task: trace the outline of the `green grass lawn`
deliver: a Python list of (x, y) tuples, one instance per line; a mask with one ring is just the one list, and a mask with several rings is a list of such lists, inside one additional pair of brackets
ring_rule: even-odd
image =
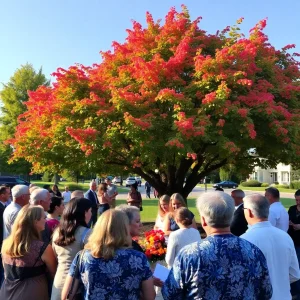
[[(144, 199), (143, 202), (143, 210), (141, 213), (141, 218), (143, 222), (154, 222), (156, 218), (158, 211), (158, 200), (152, 200)], [(188, 198), (188, 206), (190, 210), (194, 213), (195, 217), (197, 223), (200, 223), (200, 217), (198, 212), (196, 208), (195, 198)], [(287, 210), (290, 206), (295, 205), (295, 201), (294, 199), (286, 198), (281, 198), (281, 202)], [(117, 200), (117, 205), (124, 204), (126, 204), (126, 199), (121, 199), (123, 200)]]
[[(157, 216), (158, 210), (158, 199), (143, 199), (143, 210), (141, 213), (141, 217), (143, 222), (154, 222)], [(73, 182), (59, 182), (59, 188), (62, 192), (64, 190), (64, 186), (68, 185), (71, 191), (77, 189), (85, 191), (89, 189), (89, 182), (83, 183), (78, 184)], [(124, 195), (119, 195), (117, 201), (117, 205), (126, 204), (126, 197), (129, 189), (127, 188), (118, 186), (118, 192)], [(193, 212), (195, 216), (196, 222), (200, 222), (199, 212), (197, 211), (195, 201), (197, 200), (194, 198), (188, 198), (188, 205), (189, 209)], [(281, 198), (281, 201), (287, 210), (290, 206), (295, 205), (295, 200), (288, 198)], [(53, 185), (53, 183), (49, 182), (35, 181), (31, 182), (41, 187), (46, 184)], [(247, 188), (255, 191), (260, 189), (263, 190), (266, 188)], [(294, 190), (287, 190), (291, 192)], [(204, 185), (200, 185), (201, 187)]]

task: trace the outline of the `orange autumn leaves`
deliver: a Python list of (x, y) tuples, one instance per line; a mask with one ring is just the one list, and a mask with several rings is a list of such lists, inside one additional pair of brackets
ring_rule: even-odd
[[(179, 13), (172, 7), (165, 18), (165, 22), (154, 21), (150, 13), (146, 15), (147, 26), (134, 22), (124, 43), (113, 42), (113, 51), (102, 52), (102, 61), (91, 66), (76, 65), (66, 69), (59, 68), (53, 75), (56, 80), (50, 88), (42, 87), (30, 94), (26, 112), (20, 116), (15, 138), (8, 141), (14, 148), (13, 159), (23, 158), (34, 163), (34, 171), (41, 171), (52, 163), (55, 170), (72, 165), (74, 156), (84, 164), (93, 165), (98, 169), (114, 163), (127, 169), (148, 168), (159, 168), (167, 174), (169, 165), (177, 167), (182, 160), (191, 160), (194, 166), (202, 156), (201, 163), (209, 163), (214, 156), (222, 161), (227, 158), (233, 160), (246, 154), (249, 148), (256, 147), (259, 153), (266, 154), (269, 149), (270, 143), (278, 148), (285, 148), (284, 153), (279, 150), (267, 155), (274, 160), (282, 155), (292, 158), (300, 148), (298, 125), (300, 106), (299, 63), (295, 58), (299, 54), (290, 54), (293, 43), (278, 51), (271, 45), (263, 31), (267, 20), (260, 21), (250, 32), (248, 38), (241, 34), (235, 25), (212, 35), (202, 30), (199, 23), (201, 18), (192, 21), (185, 6)], [(160, 165), (154, 167), (153, 162)]]

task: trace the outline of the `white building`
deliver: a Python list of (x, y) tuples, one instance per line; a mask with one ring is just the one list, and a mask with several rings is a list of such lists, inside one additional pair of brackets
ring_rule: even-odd
[(271, 184), (277, 182), (275, 183), (284, 184), (290, 184), (291, 173), (292, 169), (291, 165), (286, 165), (281, 163), (280, 162), (275, 169), (264, 169), (258, 166), (254, 167), (254, 172), (250, 175), (250, 179), (257, 180), (262, 183), (267, 183)]

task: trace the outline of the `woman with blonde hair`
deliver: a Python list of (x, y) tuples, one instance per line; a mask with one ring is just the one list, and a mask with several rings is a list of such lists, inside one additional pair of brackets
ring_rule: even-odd
[(18, 214), (9, 237), (4, 240), (2, 248), (2, 258), (4, 267), (5, 279), (0, 292), (0, 299), (13, 300), (21, 299), (24, 300), (30, 300), (34, 299), (45, 300), (49, 300), (46, 272), (48, 268), (49, 275), (53, 278), (56, 271), (56, 260), (51, 246), (41, 240), (41, 233), (45, 228), (46, 217), (42, 206), (34, 206), (28, 204), (23, 207)]
[(62, 294), (62, 300), (73, 297), (77, 290), (80, 279), (84, 286), (85, 299), (140, 299), (141, 293), (144, 300), (153, 300), (155, 297), (152, 275), (149, 264), (145, 255), (130, 248), (131, 244), (131, 238), (129, 232), (129, 220), (125, 213), (114, 209), (110, 209), (102, 214), (99, 218), (94, 228), (83, 253), (78, 253), (73, 262), (66, 280)]
[[(166, 236), (170, 235), (170, 233), (179, 229), (179, 227), (175, 220), (174, 216), (177, 209), (181, 207), (187, 207), (186, 201), (185, 200), (182, 196), (182, 195), (178, 193), (173, 193), (170, 199), (169, 207), (169, 211), (168, 215), (165, 217), (164, 226), (164, 232)], [(194, 215), (191, 211), (192, 217), (192, 222), (191, 227), (197, 229), (197, 228), (195, 220)]]
[(164, 224), (165, 218), (168, 214), (169, 210), (170, 197), (168, 195), (164, 195), (160, 197), (158, 203), (158, 213), (154, 227), (154, 230), (164, 230)]

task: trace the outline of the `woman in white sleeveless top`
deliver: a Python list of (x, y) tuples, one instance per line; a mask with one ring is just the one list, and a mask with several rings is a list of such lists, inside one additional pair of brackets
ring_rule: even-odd
[(164, 222), (165, 218), (169, 211), (169, 206), (170, 198), (168, 195), (164, 195), (160, 197), (158, 204), (158, 213), (155, 224), (154, 229), (155, 230), (164, 230)]

